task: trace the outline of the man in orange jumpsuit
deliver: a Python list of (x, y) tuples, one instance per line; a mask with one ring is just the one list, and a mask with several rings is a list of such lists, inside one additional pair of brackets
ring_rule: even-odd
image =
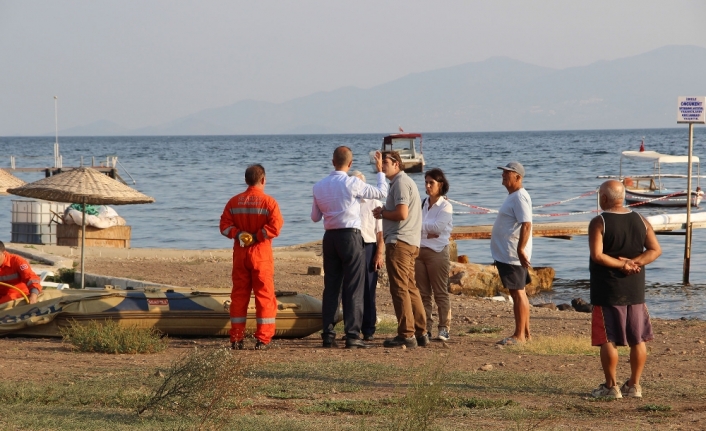
[(275, 333), (275, 321), (277, 309), (277, 302), (274, 289), (274, 260), (271, 241), (279, 235), (283, 222), (279, 206), (275, 199), (264, 193), (266, 180), (264, 167), (258, 164), (248, 167), (245, 172), (245, 180), (248, 186), (246, 191), (231, 198), (225, 207), (220, 222), (221, 234), (234, 240), (231, 301), (230, 308), (231, 325), (230, 338), (233, 350), (242, 350), (246, 324), (247, 310), (252, 291), (255, 296), (257, 330), (254, 335), (257, 340), (255, 350), (265, 350)]
[(40, 279), (33, 271), (25, 259), (17, 255), (7, 252), (5, 248), (4, 243), (0, 242), (0, 282), (14, 286), (16, 289), (0, 284), (0, 304), (8, 302), (15, 299), (21, 298), (25, 295), (29, 297), (29, 303), (33, 304), (37, 302), (38, 295), (41, 291)]

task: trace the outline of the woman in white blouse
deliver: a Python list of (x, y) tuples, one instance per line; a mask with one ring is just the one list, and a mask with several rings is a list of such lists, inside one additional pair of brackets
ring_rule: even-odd
[(438, 310), (438, 334), (437, 339), (445, 341), (451, 338), (449, 334), (451, 315), (448, 282), (448, 277), (450, 264), (449, 251), (449, 240), (453, 225), (452, 220), (452, 206), (446, 198), (449, 188), (449, 184), (442, 170), (435, 168), (425, 173), (425, 189), (428, 196), (422, 202), (422, 236), (419, 254), (415, 262), (415, 277), (417, 286), (420, 292), (426, 313), (427, 321), (427, 331), (430, 337), (433, 324), (432, 309), (432, 295)]

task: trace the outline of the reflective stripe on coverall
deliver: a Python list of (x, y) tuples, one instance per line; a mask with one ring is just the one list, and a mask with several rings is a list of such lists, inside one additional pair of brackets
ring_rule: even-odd
[[(12, 285), (18, 288), (29, 297), (31, 290), (36, 290), (36, 293), (40, 293), (42, 289), (40, 282), (40, 278), (35, 274), (26, 260), (20, 256), (9, 253), (5, 250), (0, 256), (3, 260), (0, 264), (0, 282)], [(6, 286), (0, 285), (0, 304), (8, 302), (15, 299), (23, 298), (23, 296), (19, 291), (10, 288)]]
[[(231, 300), (230, 309), (231, 324), (230, 337), (231, 342), (241, 341), (244, 337), (248, 303), (249, 304), (252, 291), (255, 297), (257, 330), (254, 337), (267, 345), (275, 333), (275, 321), (277, 310), (277, 303), (274, 286), (274, 261), (271, 242), (280, 232), (283, 222), (277, 201), (257, 187), (249, 187), (246, 191), (231, 198), (225, 207), (220, 222), (221, 235), (234, 239)], [(237, 237), (240, 232), (247, 232), (253, 235), (254, 243), (248, 247), (241, 247)]]

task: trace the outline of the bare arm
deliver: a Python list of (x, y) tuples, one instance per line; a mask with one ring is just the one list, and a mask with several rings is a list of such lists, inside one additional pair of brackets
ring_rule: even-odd
[(640, 266), (644, 266), (656, 260), (661, 254), (661, 248), (657, 240), (656, 235), (650, 223), (641, 216), (645, 224), (647, 230), (644, 247), (645, 247), (645, 251), (641, 254), (633, 259), (636, 265)]
[(405, 204), (398, 204), (393, 211), (386, 210), (382, 207), (378, 207), (373, 210), (373, 214), (376, 219), (384, 219), (394, 221), (401, 221), (406, 220), (409, 214), (409, 207)]
[(523, 222), (520, 231), (520, 236), (518, 244), (517, 251), (518, 257), (522, 266), (528, 269), (531, 265), (529, 259), (525, 250), (527, 244), (532, 233), (532, 222)]
[(383, 236), (383, 232), (377, 232), (376, 237), (377, 249), (375, 257), (375, 266), (376, 270), (382, 268), (384, 265), (384, 252), (385, 248)]

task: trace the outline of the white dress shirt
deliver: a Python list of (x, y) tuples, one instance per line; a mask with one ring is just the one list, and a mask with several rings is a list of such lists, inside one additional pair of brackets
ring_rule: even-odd
[[(426, 247), (431, 249), (438, 253), (442, 251), (449, 243), (449, 240), (453, 226), (453, 213), (452, 206), (445, 197), (441, 196), (431, 207), (428, 196), (424, 201), (422, 207), (422, 230), (421, 247)], [(427, 238), (428, 234), (440, 235), (438, 238)]]
[(382, 172), (377, 173), (377, 186), (368, 185), (358, 178), (349, 176), (345, 171), (333, 171), (330, 175), (316, 183), (313, 188), (313, 202), (311, 214), (312, 221), (317, 222), (323, 218), (323, 222), (325, 230), (348, 228), (361, 228), (360, 213), (360, 205), (358, 199), (386, 199), (388, 192), (388, 185)]
[(372, 212), (374, 208), (382, 206), (382, 202), (375, 199), (360, 199), (359, 201), (361, 210), (360, 214), (361, 224), (361, 231), (363, 239), (365, 243), (377, 243), (377, 233), (382, 231), (382, 219), (375, 219)]

